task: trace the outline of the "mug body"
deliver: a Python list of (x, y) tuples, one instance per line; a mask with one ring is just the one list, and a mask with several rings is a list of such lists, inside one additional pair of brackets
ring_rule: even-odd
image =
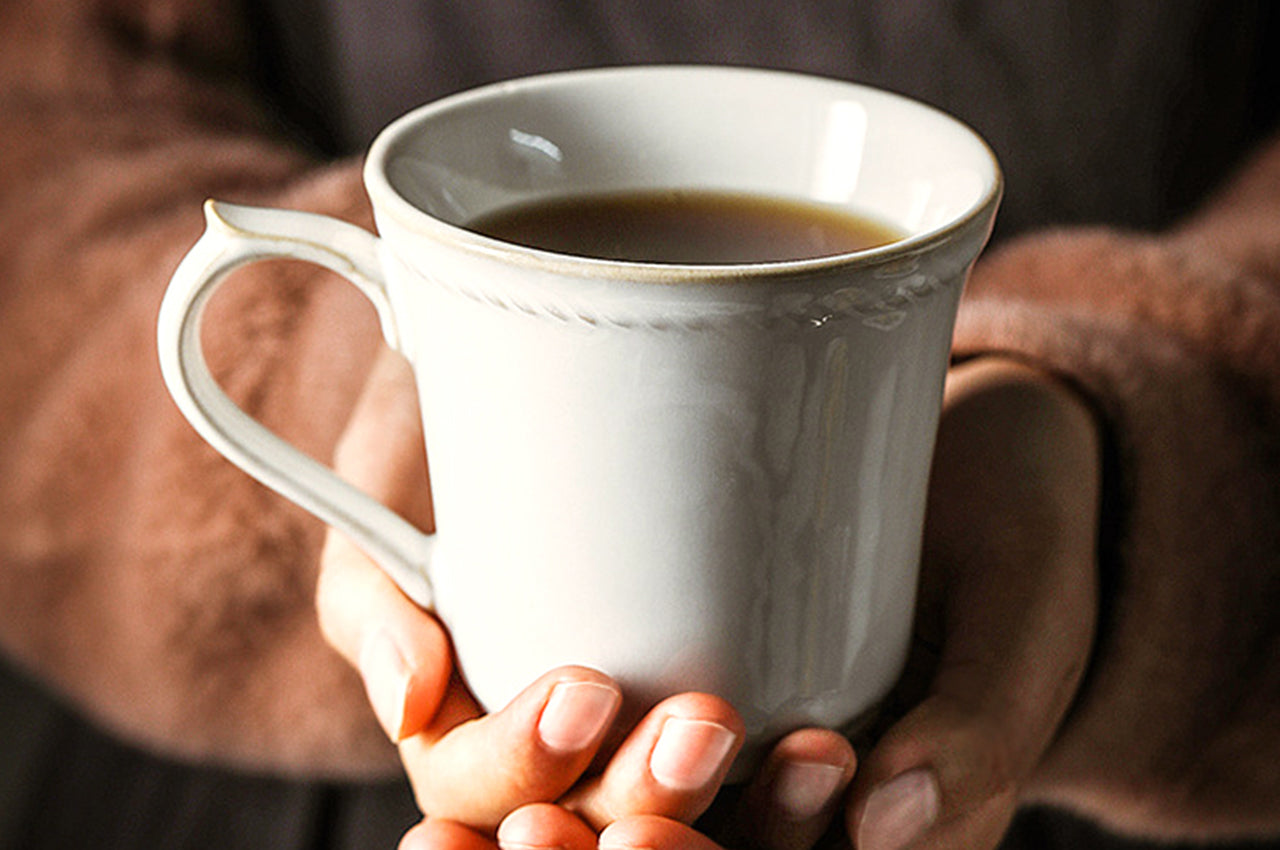
[[(390, 126), (371, 148), (366, 168), (398, 343), (417, 374), (437, 528), (430, 572), (437, 611), (450, 630), (465, 680), (487, 708), (498, 708), (546, 670), (565, 663), (594, 666), (618, 678), (636, 711), (684, 689), (715, 692), (739, 708), (756, 743), (801, 724), (843, 727), (876, 703), (896, 679), (908, 651), (929, 468), (956, 308), (965, 276), (988, 235), (1002, 185), (991, 151), (965, 126), (923, 105), (855, 85), (782, 73), (718, 68), (642, 68), (572, 72), (493, 86), (424, 107)], [(897, 231), (903, 238), (882, 248), (814, 260), (723, 266), (617, 262), (562, 255), (500, 242), (467, 229), (469, 221), (503, 207), (568, 196), (658, 189), (736, 192), (840, 205)]]

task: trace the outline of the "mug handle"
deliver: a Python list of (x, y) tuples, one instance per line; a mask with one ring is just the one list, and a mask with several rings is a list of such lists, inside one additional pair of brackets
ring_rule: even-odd
[(382, 567), (408, 597), (423, 608), (431, 608), (433, 596), (427, 573), (434, 539), (261, 425), (228, 398), (210, 374), (201, 345), (201, 324), (204, 307), (219, 285), (237, 268), (259, 260), (275, 258), (300, 259), (330, 269), (354, 284), (373, 304), (387, 344), (398, 351), (399, 343), (378, 251), (378, 238), (360, 227), (322, 215), (292, 211), (248, 207), (209, 200), (205, 204), (206, 230), (175, 270), (158, 315), (158, 347), (162, 375), (181, 412), (207, 442), (243, 470), (345, 534)]

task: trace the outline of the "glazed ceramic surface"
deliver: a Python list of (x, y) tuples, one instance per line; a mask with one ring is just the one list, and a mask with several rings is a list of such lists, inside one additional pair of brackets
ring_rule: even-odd
[[(181, 408), (206, 438), (247, 471), (358, 539), (416, 601), (434, 608), (450, 630), (467, 683), (487, 707), (497, 708), (551, 667), (572, 663), (597, 667), (618, 678), (636, 707), (681, 690), (708, 690), (726, 697), (743, 713), (754, 744), (803, 723), (842, 727), (884, 696), (903, 665), (911, 627), (927, 479), (956, 308), (965, 276), (987, 237), (1001, 190), (999, 169), (983, 141), (953, 119), (901, 97), (845, 83), (787, 74), (719, 68), (646, 68), (574, 72), (496, 85), (424, 107), (392, 124), (371, 147), (364, 173), (380, 236), (317, 216), (210, 203), (208, 231), (176, 273), (159, 322), (164, 371)], [(232, 268), (280, 254), (308, 259), (346, 274), (376, 304), (388, 341), (409, 360), (418, 379), (438, 532), (426, 537), (262, 429), (231, 404), (209, 378), (197, 340), (202, 303)], [(832, 258), (738, 266), (640, 264), (569, 257), (501, 243), (466, 230), (466, 222), (492, 209), (545, 197), (654, 187), (750, 192), (843, 205), (905, 234), (890, 246)]]

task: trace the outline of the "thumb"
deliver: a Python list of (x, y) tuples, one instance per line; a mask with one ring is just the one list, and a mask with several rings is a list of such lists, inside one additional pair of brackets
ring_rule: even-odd
[(998, 845), (1015, 810), (1021, 787), (1042, 757), (1076, 692), (1091, 648), (1096, 612), (1096, 547), (1100, 454), (1092, 416), (1071, 392), (1025, 367), (989, 360), (955, 370), (950, 381), (935, 457), (924, 549), (918, 636), (939, 647), (922, 699), (884, 734), (861, 763), (847, 810), (849, 831), (859, 850), (893, 850), (915, 846), (980, 850)]
[(1017, 805), (1018, 772), (998, 731), (987, 719), (956, 703), (940, 697), (924, 702), (890, 730), (864, 762), (848, 814), (849, 832), (859, 850), (895, 850), (914, 846), (927, 836), (938, 841), (930, 845), (951, 848), (991, 848), (999, 844)]

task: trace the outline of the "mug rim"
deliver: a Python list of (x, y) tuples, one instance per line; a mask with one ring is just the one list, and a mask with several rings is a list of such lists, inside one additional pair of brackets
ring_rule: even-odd
[[(417, 236), (422, 236), (506, 263), (580, 277), (675, 283), (753, 280), (812, 275), (879, 264), (926, 252), (985, 220), (990, 229), (1004, 190), (1004, 177), (998, 159), (987, 141), (975, 129), (950, 113), (906, 95), (860, 83), (803, 72), (744, 66), (707, 64), (680, 65), (656, 64), (589, 67), (543, 73), (490, 83), (451, 94), (411, 110), (388, 124), (369, 145), (362, 176), (376, 216), (387, 215)], [(910, 109), (926, 112), (960, 130), (985, 156), (981, 161), (988, 167), (989, 185), (972, 204), (940, 225), (871, 248), (816, 257), (741, 263), (694, 264), (610, 259), (547, 250), (498, 239), (436, 217), (413, 203), (394, 187), (386, 172), (389, 158), (399, 142), (438, 115), (477, 103), (573, 82), (658, 74), (724, 75), (795, 80), (799, 84), (832, 86), (895, 101)]]

